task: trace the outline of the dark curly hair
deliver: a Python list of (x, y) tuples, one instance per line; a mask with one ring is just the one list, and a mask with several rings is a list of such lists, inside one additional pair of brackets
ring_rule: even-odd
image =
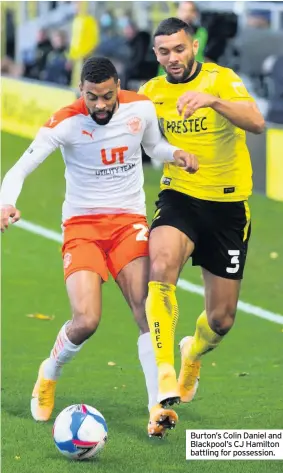
[(81, 73), (81, 83), (83, 84), (85, 80), (90, 82), (99, 84), (106, 81), (112, 77), (117, 84), (118, 81), (118, 74), (116, 69), (112, 62), (108, 59), (104, 57), (89, 57), (84, 64)]

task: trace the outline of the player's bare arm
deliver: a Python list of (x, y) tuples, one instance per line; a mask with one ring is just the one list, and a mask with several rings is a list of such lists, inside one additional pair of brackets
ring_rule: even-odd
[(211, 94), (203, 93), (202, 92), (188, 91), (180, 97), (177, 103), (177, 107), (179, 114), (184, 116), (185, 119), (194, 114), (198, 109), (210, 107), (230, 121), (234, 125), (244, 130), (257, 134), (263, 133), (265, 126), (265, 120), (254, 102), (244, 101), (236, 101), (224, 100)]

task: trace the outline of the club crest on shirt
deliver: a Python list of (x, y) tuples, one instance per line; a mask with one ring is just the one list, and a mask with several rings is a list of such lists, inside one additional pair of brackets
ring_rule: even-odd
[(66, 253), (64, 256), (64, 260), (63, 265), (64, 263), (64, 269), (67, 269), (70, 265), (72, 261), (72, 257), (71, 253)]
[(164, 176), (162, 179), (162, 184), (170, 186), (171, 182), (172, 179)]
[(127, 126), (129, 130), (132, 134), (136, 134), (140, 132), (142, 128), (142, 122), (140, 118), (138, 117), (132, 117), (134, 118), (129, 118), (131, 119), (127, 122)]

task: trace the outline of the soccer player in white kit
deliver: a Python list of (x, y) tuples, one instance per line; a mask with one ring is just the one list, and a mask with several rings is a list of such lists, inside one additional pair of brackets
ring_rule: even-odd
[(63, 366), (78, 353), (87, 339), (93, 335), (99, 324), (101, 316), (101, 287), (110, 272), (121, 290), (132, 311), (140, 332), (138, 340), (138, 351), (147, 386), (150, 417), (147, 434), (162, 437), (167, 428), (173, 428), (178, 419), (177, 414), (170, 408), (165, 409), (158, 402), (157, 369), (145, 312), (148, 280), (148, 226), (146, 217), (141, 150), (141, 143), (149, 156), (160, 161), (174, 161), (189, 172), (196, 172), (199, 166), (195, 157), (169, 144), (161, 135), (154, 106), (146, 97), (133, 92), (120, 90), (116, 69), (107, 58), (89, 58), (83, 66), (80, 85), (81, 97), (72, 104), (56, 112), (39, 131), (35, 139), (19, 160), (6, 175), (3, 181), (1, 195), (1, 231), (8, 227), (9, 219), (13, 224), (21, 217), (16, 202), (26, 177), (59, 146), (65, 163), (66, 192), (63, 207), (63, 242), (62, 253), (65, 280), (73, 317), (63, 325), (48, 358), (41, 363), (31, 399), (31, 413), (36, 421), (46, 421), (50, 419), (54, 406), (56, 384)]

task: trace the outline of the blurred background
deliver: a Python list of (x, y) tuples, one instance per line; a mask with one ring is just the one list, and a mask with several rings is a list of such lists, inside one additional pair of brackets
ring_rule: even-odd
[[(123, 88), (137, 90), (142, 83), (163, 72), (158, 66), (152, 47), (152, 33), (161, 20), (170, 16), (176, 16), (192, 25), (200, 44), (197, 60), (217, 63), (232, 68), (240, 75), (249, 91), (255, 98), (259, 107), (268, 123), (268, 132), (260, 137), (247, 136), (255, 169), (254, 178), (256, 189), (278, 200), (283, 200), (283, 165), (277, 151), (283, 146), (283, 2), (238, 2), (203, 1), (197, 2), (136, 1), (132, 2), (96, 1), (83, 2), (63, 1), (34, 1), (12, 2), (1, 2), (2, 13), (1, 28), (1, 71), (5, 77), (2, 87), (4, 94), (2, 106), (2, 128), (7, 131), (15, 124), (16, 109), (12, 118), (8, 107), (11, 100), (11, 80), (13, 79), (14, 98), (17, 89), (21, 97), (21, 88), (15, 79), (25, 82), (25, 91), (30, 100), (34, 90), (34, 103), (39, 95), (35, 85), (50, 84), (48, 92), (52, 104), (51, 86), (62, 87), (61, 99), (58, 103), (58, 90), (53, 101), (53, 110), (69, 101), (69, 94), (63, 94), (63, 88), (70, 88), (76, 96), (82, 62), (91, 55), (108, 56), (116, 65)], [(44, 106), (41, 106), (40, 119), (45, 115)], [(34, 128), (42, 124), (34, 119)]]

